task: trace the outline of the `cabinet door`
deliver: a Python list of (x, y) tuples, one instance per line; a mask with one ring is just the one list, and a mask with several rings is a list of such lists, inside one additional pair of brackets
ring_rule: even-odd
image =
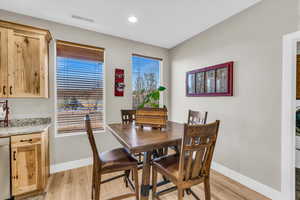
[(23, 146), (12, 147), (12, 152), (11, 156), (12, 162), (11, 161), (12, 167), (12, 195), (15, 196), (42, 189), (42, 175), (41, 168), (42, 170), (41, 155), (41, 143), (35, 144), (27, 144)]
[(49, 149), (48, 130), (44, 131), (46, 132), (41, 133), (42, 137), (42, 160), (42, 178), (43, 176), (42, 187), (45, 188), (46, 188), (48, 181), (48, 179), (50, 175), (50, 170), (49, 165), (50, 167)]
[(8, 97), (48, 97), (48, 88), (47, 90), (48, 82), (48, 48), (46, 44), (45, 36), (37, 34), (24, 32), (18, 32), (13, 30), (9, 30), (8, 33)]
[(7, 58), (8, 58), (7, 54), (8, 48), (7, 50), (8, 45), (7, 38), (8, 30), (0, 27), (0, 97), (7, 97), (7, 81), (8, 71), (7, 73), (8, 67), (8, 62)]

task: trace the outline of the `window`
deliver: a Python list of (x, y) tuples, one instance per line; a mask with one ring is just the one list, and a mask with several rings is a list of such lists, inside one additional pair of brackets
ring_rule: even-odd
[(90, 114), (92, 126), (94, 130), (104, 130), (103, 121), (103, 60), (104, 50), (99, 48), (75, 44), (61, 41), (57, 41), (57, 56), (56, 60), (57, 64), (56, 69), (57, 93), (57, 122), (58, 126), (57, 130), (59, 134), (66, 133), (76, 133), (85, 131), (84, 116)]
[(159, 87), (160, 83), (160, 67), (162, 59), (148, 57), (135, 54), (132, 57), (132, 77), (133, 99), (133, 108), (136, 109), (144, 100), (145, 96), (151, 92)]

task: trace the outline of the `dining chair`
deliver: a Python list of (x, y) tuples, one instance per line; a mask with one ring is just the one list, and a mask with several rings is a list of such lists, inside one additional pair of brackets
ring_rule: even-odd
[[(188, 110), (188, 117), (187, 124), (191, 125), (200, 124), (206, 124), (207, 118), (207, 116), (208, 112), (202, 112), (198, 111)], [(177, 146), (171, 146), (170, 148), (178, 154), (180, 153), (179, 151), (179, 147)]]
[[(92, 149), (93, 155), (93, 161), (92, 184), (92, 200), (100, 200), (100, 185), (119, 178), (124, 177), (125, 182), (127, 188), (129, 183), (132, 188), (135, 192), (125, 194), (112, 198), (116, 200), (123, 199), (134, 196), (136, 197), (136, 200), (139, 200), (139, 196), (138, 173), (138, 164), (137, 160), (133, 157), (123, 148), (119, 148), (104, 152), (102, 152), (99, 155), (94, 136), (89, 115), (86, 115), (85, 120), (86, 129), (89, 141)], [(112, 178), (101, 181), (101, 176), (110, 173), (119, 172), (124, 170), (124, 174), (119, 175)], [(133, 185), (128, 177), (129, 171), (133, 171), (135, 184)]]
[[(153, 161), (152, 176), (152, 199), (159, 199), (159, 195), (167, 193), (171, 191), (178, 190), (178, 200), (183, 200), (184, 190), (189, 189), (194, 197), (198, 200), (200, 199), (196, 195), (190, 188), (195, 185), (202, 183), (204, 183), (205, 196), (205, 200), (211, 200), (210, 185), (210, 169), (215, 146), (218, 134), (219, 124), (219, 119), (216, 122), (203, 125), (191, 125), (185, 124), (184, 129), (184, 135), (182, 141), (180, 155), (176, 154), (177, 155), (166, 156)], [(174, 187), (156, 193), (157, 187), (157, 176), (159, 172), (175, 185)]]
[(130, 110), (126, 109), (128, 110), (121, 110), (121, 113), (122, 123), (125, 124), (133, 123), (135, 120), (136, 110)]
[(193, 125), (198, 124), (206, 124), (207, 116), (207, 112), (201, 112), (197, 111), (189, 110), (188, 115), (188, 119), (187, 123), (190, 125), (195, 124)]
[[(124, 109), (122, 111), (121, 109), (121, 114), (122, 124), (129, 124), (134, 122), (135, 120), (136, 110)], [(133, 155), (138, 158), (139, 164), (140, 166), (142, 163), (142, 158), (143, 154), (141, 153), (137, 153)]]

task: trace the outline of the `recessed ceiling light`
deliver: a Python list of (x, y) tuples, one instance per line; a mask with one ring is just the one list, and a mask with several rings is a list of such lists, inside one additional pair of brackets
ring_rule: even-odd
[(131, 23), (137, 23), (138, 21), (137, 17), (136, 17), (132, 15), (133, 16), (129, 16), (128, 19), (128, 21)]

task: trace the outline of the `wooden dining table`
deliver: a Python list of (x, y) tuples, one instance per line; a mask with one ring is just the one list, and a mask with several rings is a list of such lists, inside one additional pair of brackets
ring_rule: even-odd
[(159, 129), (155, 129), (148, 127), (141, 128), (135, 125), (134, 123), (130, 124), (115, 123), (107, 125), (108, 130), (129, 152), (133, 154), (138, 153), (143, 153), (144, 155), (142, 174), (141, 191), (141, 200), (147, 200), (149, 197), (149, 193), (151, 189), (150, 181), (151, 159), (152, 154), (154, 150), (164, 148), (170, 146), (180, 146), (184, 132), (184, 125), (176, 122), (168, 121), (166, 128)]

